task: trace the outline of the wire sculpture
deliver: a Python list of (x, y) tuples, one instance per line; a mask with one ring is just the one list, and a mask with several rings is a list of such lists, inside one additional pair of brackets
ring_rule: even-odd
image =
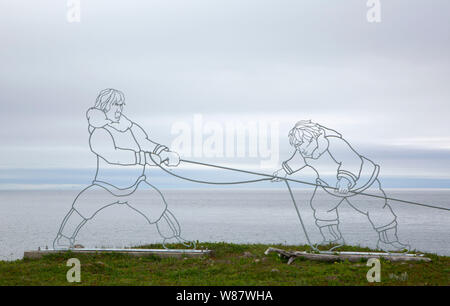
[[(282, 163), (282, 168), (273, 174), (277, 177), (284, 177), (295, 173), (307, 167), (313, 169), (317, 176), (315, 189), (309, 204), (314, 212), (315, 223), (319, 229), (323, 239), (320, 245), (337, 245), (329, 251), (346, 244), (339, 228), (340, 223), (338, 208), (343, 202), (347, 202), (352, 208), (366, 216), (379, 237), (377, 244), (377, 248), (388, 252), (409, 250), (410, 246), (400, 242), (397, 233), (397, 216), (389, 205), (384, 191), (378, 178), (380, 167), (371, 160), (357, 153), (355, 149), (336, 131), (310, 121), (303, 120), (298, 122), (291, 130), (288, 135), (290, 144), (295, 150), (292, 156)], [(334, 176), (325, 176), (324, 174), (328, 169), (333, 169)], [(368, 195), (374, 195), (378, 196), (372, 201), (367, 201)], [(335, 186), (334, 192), (323, 187)]]
[[(86, 114), (89, 125), (89, 140), (90, 148), (97, 158), (97, 170), (92, 184), (80, 192), (74, 201), (71, 208), (64, 218), (61, 224), (53, 244), (54, 249), (74, 248), (75, 239), (81, 228), (101, 211), (113, 205), (126, 205), (144, 217), (149, 224), (155, 224), (159, 234), (163, 239), (163, 247), (170, 240), (174, 240), (186, 246), (195, 248), (195, 243), (182, 238), (180, 224), (174, 215), (168, 208), (166, 200), (160, 190), (149, 182), (145, 175), (146, 166), (154, 166), (153, 160), (157, 159), (159, 164), (163, 163), (171, 167), (176, 167), (180, 163), (178, 154), (169, 150), (166, 146), (157, 143), (149, 139), (145, 131), (137, 124), (126, 117), (123, 113), (125, 98), (123, 93), (115, 89), (104, 89), (98, 95), (94, 107), (89, 109)], [(112, 175), (113, 171), (127, 169), (129, 174), (124, 183), (124, 177), (117, 178)], [(148, 190), (152, 192), (153, 201), (142, 200), (142, 196), (149, 198)], [(98, 196), (102, 199), (93, 204), (92, 200), (94, 196)]]
[[(410, 246), (400, 242), (397, 233), (397, 216), (387, 201), (391, 201), (449, 211), (450, 209), (417, 202), (387, 197), (378, 178), (380, 167), (371, 160), (361, 155), (336, 131), (310, 121), (299, 121), (288, 134), (290, 144), (294, 149), (293, 155), (282, 163), (282, 167), (272, 174), (267, 174), (200, 162), (181, 159), (177, 153), (170, 151), (167, 147), (150, 140), (142, 128), (123, 115), (124, 93), (114, 89), (105, 89), (98, 95), (95, 105), (87, 111), (90, 149), (97, 156), (97, 169), (93, 183), (79, 193), (62, 222), (53, 244), (54, 249), (74, 248), (75, 239), (82, 227), (102, 210), (113, 205), (126, 205), (144, 217), (149, 224), (155, 224), (159, 234), (163, 239), (164, 249), (168, 240), (173, 239), (187, 247), (197, 248), (195, 243), (182, 238), (180, 224), (170, 209), (161, 191), (146, 180), (145, 171), (147, 166), (156, 166), (165, 172), (177, 178), (196, 183), (218, 185), (229, 185), (253, 183), (268, 181), (285, 183), (307, 241), (312, 250), (320, 252), (331, 252), (346, 243), (339, 228), (340, 223), (338, 208), (344, 201), (357, 211), (365, 215), (378, 235), (377, 249), (389, 252), (409, 251)], [(215, 182), (190, 178), (177, 174), (165, 167), (177, 167), (180, 162), (259, 176), (263, 178), (241, 181)], [(317, 244), (312, 243), (293, 193), (290, 182), (313, 186), (314, 191), (309, 203), (314, 212), (315, 223), (320, 231), (323, 239), (319, 245), (332, 245), (328, 251), (320, 251)], [(314, 183), (290, 177), (308, 167), (313, 168), (317, 177)], [(129, 169), (132, 174), (124, 182), (111, 175), (113, 170)], [(148, 193), (142, 194), (145, 190), (153, 192), (154, 201), (142, 200), (139, 194), (148, 198)], [(87, 203), (95, 194), (102, 199), (94, 205)], [(324, 175), (329, 168), (335, 169), (332, 178)]]

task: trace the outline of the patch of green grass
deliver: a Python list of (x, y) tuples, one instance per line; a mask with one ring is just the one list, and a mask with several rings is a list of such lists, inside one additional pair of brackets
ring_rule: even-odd
[[(160, 258), (156, 256), (135, 257), (124, 254), (75, 254), (71, 252), (47, 255), (40, 259), (28, 259), (12, 261), (0, 261), (0, 285), (202, 285), (288, 285), (293, 286), (318, 285), (450, 285), (450, 258), (431, 254), (425, 255), (433, 260), (429, 263), (418, 262), (398, 263), (381, 260), (381, 283), (369, 284), (365, 278), (369, 268), (364, 261), (356, 263), (344, 262), (328, 263), (298, 259), (290, 265), (286, 265), (286, 259), (280, 258), (277, 254), (263, 255), (269, 245), (255, 244), (200, 243), (199, 248), (214, 250), (211, 257), (177, 259), (173, 258)], [(67, 259), (77, 257), (81, 263), (81, 283), (67, 283), (66, 274), (70, 267), (66, 266)], [(274, 247), (290, 250), (308, 250), (309, 246), (270, 245)], [(353, 251), (372, 251), (367, 248), (346, 246), (340, 250)], [(161, 248), (161, 245), (146, 245), (141, 248)], [(171, 248), (181, 248), (181, 245), (170, 245)]]

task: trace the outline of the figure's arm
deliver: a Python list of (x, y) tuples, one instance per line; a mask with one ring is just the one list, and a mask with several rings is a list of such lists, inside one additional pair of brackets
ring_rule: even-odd
[(117, 148), (111, 135), (106, 129), (100, 128), (96, 128), (92, 133), (90, 137), (90, 146), (92, 151), (96, 154), (101, 157), (109, 163), (112, 164), (125, 165), (123, 166), (135, 165), (139, 163), (140, 159), (139, 153), (132, 150), (126, 149)]
[(356, 183), (360, 176), (361, 170), (363, 163), (361, 156), (343, 139), (338, 137), (328, 137), (329, 143), (329, 150), (330, 154), (333, 158), (339, 165), (337, 175), (338, 180), (345, 179), (351, 184), (347, 187), (350, 189), (356, 185)]
[[(285, 177), (303, 169), (307, 166), (303, 156), (296, 150), (290, 158), (282, 163), (282, 168), (276, 171), (273, 175), (276, 177)], [(274, 181), (280, 181), (280, 179), (274, 179)]]
[(147, 134), (140, 126), (135, 123), (133, 123), (131, 127), (132, 132), (136, 140), (143, 151), (159, 155), (163, 150), (168, 151), (168, 148), (165, 146), (157, 143), (149, 139)]
[[(143, 151), (143, 152), (147, 153), (151, 155), (157, 155), (159, 160), (158, 162), (163, 162), (170, 166), (177, 166), (179, 163), (179, 157), (176, 152), (172, 152), (165, 146), (157, 143), (149, 139), (147, 134), (140, 126), (135, 123), (132, 123), (131, 130), (136, 140)], [(147, 163), (152, 164), (153, 156), (151, 158), (147, 158)]]
[(290, 175), (302, 169), (307, 166), (306, 162), (305, 162), (304, 158), (298, 150), (296, 150), (293, 154), (290, 159), (287, 160), (282, 163), (282, 167), (285, 172)]

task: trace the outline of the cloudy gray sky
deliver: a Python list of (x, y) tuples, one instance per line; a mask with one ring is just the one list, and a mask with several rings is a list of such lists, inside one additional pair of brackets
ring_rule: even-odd
[[(286, 135), (289, 129), (298, 119), (311, 119), (338, 130), (359, 150), (381, 164), (386, 177), (425, 179), (450, 179), (450, 2), (446, 0), (381, 0), (381, 23), (368, 23), (366, 0), (327, 1), (323, 0), (107, 0), (81, 0), (81, 23), (68, 23), (66, 1), (56, 0), (26, 1), (0, 1), (0, 92), (1, 110), (0, 184), (34, 183), (29, 173), (16, 169), (91, 169), (95, 164), (87, 145), (88, 138), (85, 111), (92, 106), (99, 90), (110, 86), (122, 90), (127, 97), (126, 114), (146, 128), (154, 139), (170, 145), (176, 135), (170, 133), (175, 122), (193, 123), (194, 114), (201, 114), (204, 120), (224, 124), (228, 121), (248, 122), (261, 120), (279, 123), (280, 159), (287, 157), (289, 150)], [(237, 158), (209, 158), (208, 161), (251, 167), (259, 164), (257, 158)], [(55, 183), (48, 172), (48, 183)]]

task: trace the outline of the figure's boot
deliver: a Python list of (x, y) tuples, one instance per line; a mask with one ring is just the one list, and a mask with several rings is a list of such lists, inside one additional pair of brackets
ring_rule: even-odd
[(66, 237), (61, 234), (58, 234), (56, 238), (54, 239), (53, 244), (53, 249), (56, 250), (62, 250), (73, 249), (74, 247), (74, 239), (71, 239)]
[(166, 244), (173, 243), (179, 243), (183, 245), (184, 247), (189, 248), (196, 249), (196, 242), (192, 241), (189, 241), (182, 238), (181, 237), (173, 236), (174, 237), (164, 238), (162, 243), (164, 248), (167, 249), (169, 249)]
[(379, 238), (377, 245), (378, 249), (388, 252), (407, 252), (410, 250), (410, 246), (406, 244), (399, 242), (397, 234), (397, 224), (395, 221), (390, 228), (383, 228), (380, 230), (378, 230)]
[(196, 242), (194, 241), (189, 241), (185, 239), (180, 236), (177, 236), (176, 239), (177, 239), (179, 243), (183, 244), (185, 247), (194, 249), (195, 251), (196, 247)]
[(159, 234), (164, 238), (162, 243), (164, 248), (167, 249), (166, 245), (171, 240), (175, 243), (180, 243), (186, 247), (196, 249), (196, 243), (192, 241), (188, 241), (181, 237), (181, 228), (178, 222), (173, 214), (167, 209), (162, 218), (156, 224)]
[(81, 228), (87, 221), (84, 217), (79, 214), (76, 210), (72, 208), (69, 212), (64, 218), (59, 231), (56, 237), (53, 242), (53, 248), (56, 250), (66, 249), (70, 249), (74, 248), (75, 238)]
[(318, 245), (330, 245), (330, 244), (335, 245), (337, 245), (333, 247), (328, 251), (332, 251), (344, 245), (346, 243), (345, 242), (340, 231), (338, 227), (338, 224), (329, 224), (331, 225), (319, 226), (319, 229), (323, 237), (323, 241)]
[(184, 245), (185, 247), (190, 248), (196, 249), (196, 242), (194, 241), (189, 241), (181, 237), (181, 227), (178, 221), (171, 211), (167, 209), (166, 214), (167, 222), (171, 223), (175, 233), (175, 237), (178, 241), (180, 243)]

